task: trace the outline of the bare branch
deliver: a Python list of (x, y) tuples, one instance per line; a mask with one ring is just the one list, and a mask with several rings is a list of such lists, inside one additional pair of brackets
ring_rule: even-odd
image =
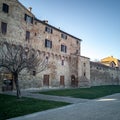
[(1, 42), (0, 47), (1, 51), (0, 52), (0, 66), (3, 67), (7, 68), (8, 70), (12, 72), (12, 73), (17, 72), (19, 73), (20, 72), (24, 69), (28, 69), (29, 71), (35, 69), (37, 73), (41, 72), (47, 68), (48, 60), (44, 55), (44, 57), (40, 54), (38, 55), (37, 51), (32, 49), (32, 48), (27, 47), (27, 51), (26, 52), (26, 47), (23, 47), (19, 45), (16, 45), (5, 42)]
[(35, 70), (37, 74), (38, 73), (41, 72), (47, 68), (48, 60), (44, 55), (44, 57), (39, 54), (38, 56), (37, 50), (33, 50), (31, 47), (27, 47), (27, 48), (23, 46), (17, 45), (19, 44), (14, 45), (13, 43), (9, 43), (1, 41), (0, 44), (0, 67), (5, 68), (11, 72), (13, 76), (16, 86), (17, 92), (17, 97), (20, 98), (20, 90), (18, 78), (19, 73), (24, 69), (28, 69), (26, 70), (31, 71)]

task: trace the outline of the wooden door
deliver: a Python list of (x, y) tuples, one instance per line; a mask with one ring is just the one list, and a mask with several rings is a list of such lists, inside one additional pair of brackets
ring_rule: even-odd
[(49, 75), (44, 75), (43, 84), (45, 86), (49, 86)]
[(64, 82), (64, 76), (60, 76), (60, 86), (64, 86), (65, 85)]

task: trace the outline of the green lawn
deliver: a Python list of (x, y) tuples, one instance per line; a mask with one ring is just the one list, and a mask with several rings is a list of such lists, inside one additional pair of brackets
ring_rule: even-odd
[(120, 86), (116, 85), (112, 85), (110, 86), (99, 86), (88, 88), (84, 88), (70, 89), (57, 90), (53, 90), (44, 92), (38, 92), (41, 94), (58, 95), (56, 96), (68, 96), (78, 98), (92, 99), (99, 98), (104, 96), (109, 95), (116, 93), (120, 93)]
[(53, 108), (62, 107), (60, 106), (68, 105), (68, 103), (60, 102), (49, 101), (41, 100), (34, 99), (28, 98), (24, 98), (18, 99), (14, 96), (4, 95), (0, 94), (0, 120), (4, 120), (10, 118), (19, 116), (29, 114), (35, 112), (41, 111)]

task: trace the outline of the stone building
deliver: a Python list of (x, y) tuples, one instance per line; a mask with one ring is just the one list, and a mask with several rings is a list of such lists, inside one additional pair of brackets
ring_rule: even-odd
[[(116, 85), (120, 84), (120, 60), (117, 60), (110, 57), (109, 62), (108, 59), (109, 57), (104, 59), (103, 58), (101, 62), (90, 62), (90, 59), (81, 55), (81, 39), (78, 38), (49, 24), (47, 20), (38, 20), (32, 12), (32, 8), (27, 9), (17, 0), (0, 0), (0, 41), (5, 41), (9, 43), (19, 44), (20, 45), (25, 46), (29, 45), (30, 46), (44, 56), (48, 56), (48, 61), (49, 67), (48, 69), (38, 74), (37, 75), (35, 71), (31, 71), (31, 73), (27, 73), (26, 71), (22, 71), (19, 76), (20, 85), (21, 89), (26, 89), (35, 88), (42, 89), (40, 88), (67, 87), (81, 87), (103, 85)], [(7, 71), (0, 70), (0, 92), (4, 86), (8, 85), (7, 86), (5, 90), (12, 90), (14, 87), (14, 82), (13, 82), (11, 74)], [(7, 83), (6, 82), (7, 79)]]
[[(32, 12), (32, 8), (27, 9), (17, 0), (0, 0), (0, 41), (13, 42), (16, 44), (19, 44), (25, 46), (30, 45), (36, 50), (45, 56), (47, 55), (49, 60), (49, 65), (50, 65), (49, 69), (45, 70), (46, 71), (39, 73), (41, 74), (35, 74), (34, 70), (33, 73), (29, 74), (28, 73), (24, 71), (19, 75), (20, 85), (22, 89), (33, 88), (55, 87), (71, 87), (89, 86), (90, 84), (90, 62), (89, 58), (83, 56), (82, 57), (80, 52), (81, 50), (81, 39), (80, 39), (49, 24), (47, 20), (38, 20)], [(4, 80), (5, 75), (2, 70), (1, 73), (0, 88), (2, 88), (2, 84)], [(11, 85), (13, 88), (13, 85), (12, 78), (8, 77), (10, 73), (6, 73), (6, 77), (11, 80)]]
[(107, 66), (120, 68), (120, 60), (116, 58), (112, 57), (114, 56), (111, 56), (101, 59), (101, 63)]

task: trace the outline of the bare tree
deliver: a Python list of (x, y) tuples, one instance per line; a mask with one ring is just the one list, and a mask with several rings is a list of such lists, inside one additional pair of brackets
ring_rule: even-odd
[(17, 97), (20, 98), (21, 96), (19, 84), (18, 76), (20, 72), (24, 69), (29, 70), (27, 71), (36, 70), (37, 73), (41, 72), (47, 68), (48, 58), (44, 56), (45, 57), (41, 57), (41, 54), (39, 53), (35, 50), (29, 47), (25, 47), (18, 45), (10, 44), (6, 42), (1, 42), (0, 45), (0, 67), (7, 69), (13, 76), (13, 79), (15, 83), (17, 92)]

